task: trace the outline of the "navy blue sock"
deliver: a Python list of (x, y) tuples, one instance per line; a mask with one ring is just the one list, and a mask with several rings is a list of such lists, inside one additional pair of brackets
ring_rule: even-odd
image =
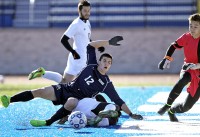
[(63, 105), (50, 119), (46, 120), (46, 125), (50, 125), (54, 122), (70, 114), (72, 112), (70, 111), (65, 109)]
[(32, 92), (30, 91), (26, 91), (19, 93), (11, 97), (10, 103), (11, 102), (21, 102), (19, 101), (23, 102), (31, 100), (34, 98)]

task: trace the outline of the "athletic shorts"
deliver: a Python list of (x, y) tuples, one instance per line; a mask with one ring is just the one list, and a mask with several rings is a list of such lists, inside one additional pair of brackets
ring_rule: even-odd
[(95, 109), (95, 108), (101, 103), (96, 100), (97, 99), (91, 98), (84, 98), (82, 99), (78, 102), (78, 103), (76, 107), (73, 111), (80, 111), (84, 113), (88, 119), (95, 118), (96, 116), (91, 110)]
[(56, 101), (52, 101), (54, 105), (64, 105), (68, 99), (68, 98), (73, 97), (74, 97), (74, 96), (70, 90), (69, 91), (66, 84), (59, 84), (57, 85), (52, 85), (52, 86), (54, 89), (55, 95), (57, 100)]
[(76, 76), (77, 75), (82, 71), (85, 66), (86, 68), (86, 60), (82, 59), (82, 58), (75, 60), (70, 52), (67, 63), (67, 65), (64, 71), (64, 74), (67, 74), (65, 73)]
[[(91, 119), (96, 117), (97, 115), (92, 112), (91, 110), (95, 109), (100, 103), (100, 102), (93, 98), (85, 98), (81, 99), (78, 103), (78, 104), (74, 110), (72, 111), (80, 111), (84, 113), (86, 115), (87, 119)], [(99, 127), (108, 126), (109, 126), (109, 119), (107, 118), (103, 118), (98, 124), (97, 126)]]

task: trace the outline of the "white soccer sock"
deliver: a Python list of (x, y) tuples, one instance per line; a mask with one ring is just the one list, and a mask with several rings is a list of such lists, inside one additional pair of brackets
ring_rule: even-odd
[(47, 79), (50, 80), (54, 81), (55, 82), (60, 83), (62, 80), (62, 75), (57, 72), (49, 71), (45, 71), (45, 73), (42, 77)]

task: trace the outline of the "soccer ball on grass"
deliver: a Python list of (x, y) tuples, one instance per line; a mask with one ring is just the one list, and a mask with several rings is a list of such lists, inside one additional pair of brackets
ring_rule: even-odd
[(80, 129), (85, 127), (87, 123), (87, 119), (84, 113), (79, 111), (74, 111), (76, 112), (73, 112), (69, 115), (68, 120), (69, 123), (71, 127), (73, 127), (75, 129)]

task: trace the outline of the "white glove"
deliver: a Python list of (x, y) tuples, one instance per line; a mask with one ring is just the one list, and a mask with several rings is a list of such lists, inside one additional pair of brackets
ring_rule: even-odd
[(158, 64), (158, 68), (162, 70), (166, 68), (168, 68), (169, 70), (170, 66), (170, 63), (171, 61), (167, 59), (164, 59)]
[(163, 66), (163, 68), (168, 68), (169, 69), (170, 68), (170, 64), (171, 60), (170, 62), (167, 58)]

